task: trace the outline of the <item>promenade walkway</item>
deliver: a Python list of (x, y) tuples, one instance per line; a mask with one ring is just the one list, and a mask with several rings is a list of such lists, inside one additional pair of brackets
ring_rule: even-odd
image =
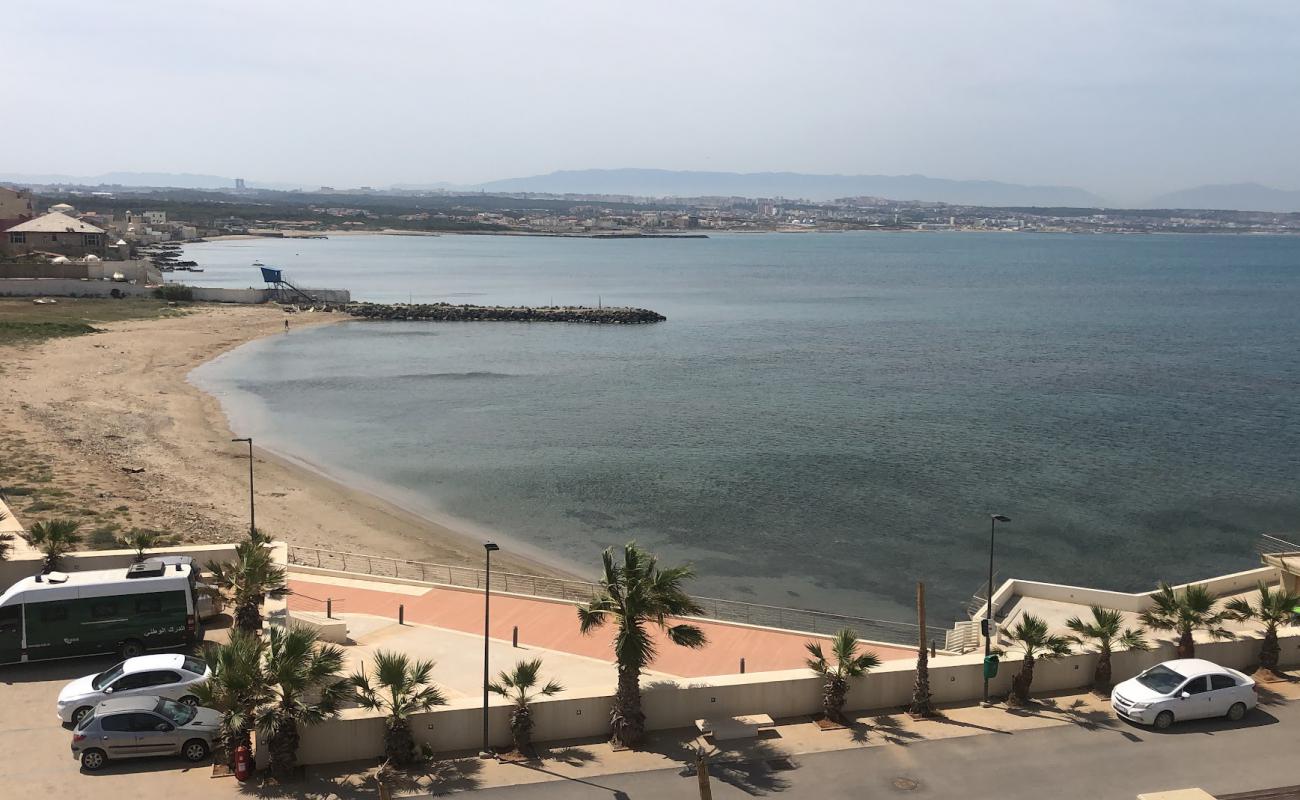
[[(325, 598), (333, 598), (336, 612), (376, 615), (396, 619), (399, 605), (404, 605), (406, 621), (470, 633), (482, 633), (484, 596), (478, 591), (436, 587), (413, 586), (291, 572), (289, 584), (294, 593), (287, 598), (290, 610), (323, 612)], [(660, 631), (653, 631), (658, 654), (653, 667), (656, 671), (684, 678), (737, 673), (741, 657), (745, 659), (747, 673), (802, 668), (806, 657), (805, 643), (810, 640), (828, 641), (828, 637), (695, 619), (710, 641), (708, 646), (697, 651), (673, 645)], [(521, 644), (605, 660), (612, 660), (612, 626), (585, 637), (579, 631), (575, 606), (568, 602), (493, 594), (490, 637), (509, 642), (517, 625)], [(892, 645), (871, 645), (882, 661), (915, 657), (915, 650)]]

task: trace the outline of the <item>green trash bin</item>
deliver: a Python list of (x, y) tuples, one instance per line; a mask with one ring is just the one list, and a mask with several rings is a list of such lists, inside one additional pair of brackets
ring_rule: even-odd
[(999, 660), (997, 655), (989, 655), (985, 657), (983, 664), (983, 674), (985, 679), (991, 679), (997, 677), (999, 666)]

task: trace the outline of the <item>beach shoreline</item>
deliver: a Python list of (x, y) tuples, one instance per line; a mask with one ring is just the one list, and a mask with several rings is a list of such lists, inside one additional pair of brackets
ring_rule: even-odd
[[(232, 541), (247, 532), (249, 514), (247, 449), (236, 442), (220, 400), (188, 379), (193, 369), (244, 344), (270, 335), (285, 335), (285, 313), (277, 306), (192, 306), (185, 315), (109, 323), (98, 333), (0, 349), (5, 375), (0, 433), (36, 459), (29, 478), (57, 501), (14, 509), (26, 528), (39, 519), (71, 517), (81, 520), (83, 535), (98, 529), (123, 531), (138, 527), (163, 531), (197, 543)], [(256, 445), (254, 456), (257, 527), (293, 545), (475, 567), (482, 563), (481, 532), (452, 527), (283, 454)], [(573, 572), (539, 552), (533, 558), (507, 547), (494, 561), (504, 571), (572, 578)], [(317, 325), (343, 323), (349, 318), (336, 314), (296, 314), (290, 317), (292, 332)]]

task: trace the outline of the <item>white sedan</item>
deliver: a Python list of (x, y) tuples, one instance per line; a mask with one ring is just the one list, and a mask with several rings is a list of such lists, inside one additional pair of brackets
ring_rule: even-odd
[(198, 704), (193, 688), (207, 680), (211, 673), (210, 669), (202, 660), (179, 654), (151, 654), (128, 659), (101, 673), (82, 677), (66, 685), (60, 693), (57, 702), (58, 717), (65, 722), (76, 723), (99, 703), (112, 698), (149, 695), (163, 697), (193, 706)]
[(1114, 687), (1111, 697), (1112, 706), (1116, 713), (1133, 722), (1163, 730), (1179, 720), (1222, 717), (1237, 721), (1258, 704), (1255, 681), (1242, 673), (1205, 660), (1192, 658), (1165, 661)]

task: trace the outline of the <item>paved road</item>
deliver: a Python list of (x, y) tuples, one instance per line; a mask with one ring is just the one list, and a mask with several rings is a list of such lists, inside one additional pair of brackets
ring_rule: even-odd
[[(1241, 723), (1206, 721), (1187, 723), (1163, 734), (1119, 722), (1090, 729), (1073, 724), (1010, 734), (994, 734), (792, 757), (793, 769), (773, 771), (762, 763), (714, 769), (713, 797), (721, 800), (759, 796), (829, 800), (837, 798), (905, 798), (1031, 800), (1133, 800), (1138, 793), (1199, 786), (1215, 794), (1300, 784), (1300, 702), (1258, 708)], [(528, 800), (603, 798), (696, 798), (696, 779), (671, 769), (597, 777), (588, 782), (560, 781), (476, 792), (474, 797)]]

